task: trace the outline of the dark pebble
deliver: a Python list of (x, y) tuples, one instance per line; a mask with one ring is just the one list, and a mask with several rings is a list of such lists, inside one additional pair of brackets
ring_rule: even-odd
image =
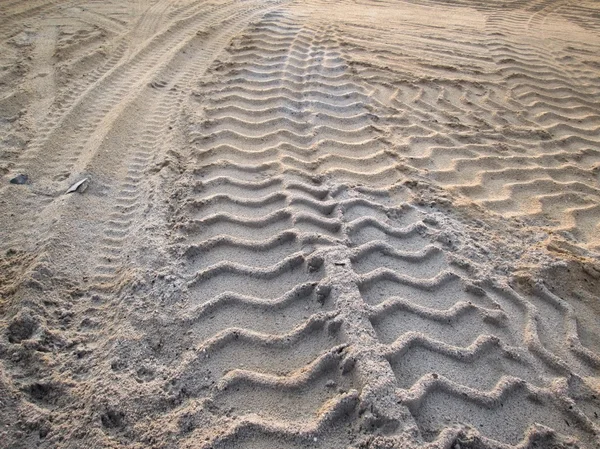
[(17, 185), (27, 184), (29, 181), (29, 179), (27, 175), (25, 174), (20, 174), (10, 180), (10, 183), (13, 184), (19, 184)]

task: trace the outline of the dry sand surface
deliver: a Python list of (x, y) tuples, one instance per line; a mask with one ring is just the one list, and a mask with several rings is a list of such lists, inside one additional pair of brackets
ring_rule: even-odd
[[(439, 448), (598, 448), (600, 444), (600, 2), (596, 0), (338, 0), (130, 0), (1, 0), (0, 9), (0, 448)], [(74, 193), (66, 189), (87, 178)]]

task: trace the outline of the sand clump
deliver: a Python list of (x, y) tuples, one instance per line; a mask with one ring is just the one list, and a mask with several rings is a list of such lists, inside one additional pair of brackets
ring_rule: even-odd
[(403, 2), (251, 1), (56, 2), (35, 0), (0, 4), (0, 433), (5, 447), (306, 448), (597, 448), (600, 444), (600, 160), (599, 5), (593, 1), (475, 1), (412, 0)]

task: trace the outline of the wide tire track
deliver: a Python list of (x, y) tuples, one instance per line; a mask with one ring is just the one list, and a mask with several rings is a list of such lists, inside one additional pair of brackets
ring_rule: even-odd
[[(215, 417), (210, 427), (193, 431), (194, 438), (208, 437), (207, 447), (269, 446), (280, 440), (287, 446), (349, 444), (336, 427), (357, 419), (363, 427), (398, 435), (412, 434), (413, 441), (436, 448), (461, 437), (469, 424), (486, 447), (511, 447), (545, 437), (546, 431), (533, 425), (541, 421), (560, 434), (574, 436), (585, 444), (592, 442), (596, 426), (585, 412), (585, 400), (576, 404), (566, 391), (555, 389), (555, 380), (591, 376), (600, 359), (580, 343), (571, 308), (540, 285), (529, 296), (496, 282), (472, 282), (437, 241), (442, 225), (423, 211), (398, 201), (405, 190), (397, 185), (402, 178), (383, 132), (372, 121), (371, 111), (383, 105), (370, 102), (359, 78), (345, 71), (346, 52), (339, 44), (335, 27), (317, 28), (286, 12), (269, 14), (238, 38), (223, 63), (213, 67), (196, 95), (199, 121), (191, 123), (189, 137), (192, 149), (187, 186), (183, 184), (173, 222), (180, 235), (173, 251), (180, 255), (187, 285), (186, 306), (171, 326), (184, 327), (195, 348), (168, 380), (173, 394), (183, 390), (190, 397), (168, 416), (176, 416), (208, 402), (231, 415), (232, 421)], [(565, 328), (547, 333), (550, 322), (565, 322)], [(221, 436), (212, 437), (212, 428), (224, 428)], [(455, 416), (457, 428), (443, 417)], [(426, 99), (419, 110), (431, 110)], [(533, 410), (530, 415), (519, 415), (519, 410)]]

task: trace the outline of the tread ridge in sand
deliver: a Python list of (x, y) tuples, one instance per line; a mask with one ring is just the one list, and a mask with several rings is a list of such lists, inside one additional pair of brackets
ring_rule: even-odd
[[(597, 160), (593, 157), (577, 159), (574, 155), (595, 149), (600, 122), (597, 117), (599, 84), (594, 71), (578, 70), (577, 66), (561, 63), (561, 57), (569, 55), (565, 52), (552, 53), (538, 40), (525, 44), (519, 35), (535, 30), (556, 5), (550, 3), (533, 7), (541, 19), (528, 20), (533, 17), (526, 13), (519, 17), (503, 14), (490, 15), (486, 20), (487, 38), (476, 41), (478, 45), (489, 50), (489, 56), (496, 65), (488, 67), (482, 83), (473, 83), (469, 77), (441, 74), (432, 79), (395, 82), (393, 73), (402, 69), (391, 66), (388, 71), (376, 71), (378, 67), (359, 69), (359, 75), (369, 75), (373, 86), (388, 84), (398, 90), (381, 110), (390, 115), (386, 123), (396, 136), (408, 136), (393, 139), (401, 151), (407, 153), (409, 165), (425, 170), (443, 185), (491, 211), (541, 223), (545, 221), (548, 227), (594, 251), (598, 249), (597, 237), (600, 224), (595, 208), (600, 200), (597, 190)], [(552, 201), (552, 195), (560, 193), (573, 198), (582, 197), (576, 208), (568, 201)], [(353, 35), (344, 48), (348, 51), (361, 48)], [(569, 175), (570, 185), (557, 180), (550, 181), (557, 173)], [(390, 45), (386, 50), (400, 59), (407, 57)], [(421, 44), (423, 50), (443, 49), (447, 44), (440, 42), (438, 47)], [(575, 164), (564, 161), (559, 155), (549, 156), (563, 150)], [(501, 142), (510, 145), (499, 152), (497, 145)], [(376, 45), (383, 45), (376, 36), (372, 36)], [(474, 180), (467, 187), (463, 187), (468, 179)], [(466, 146), (465, 141), (482, 146)], [(519, 164), (520, 172), (511, 172)]]
[[(137, 23), (125, 21), (126, 7), (96, 2), (86, 11), (75, 2), (61, 3), (109, 35), (115, 47), (91, 75), (60, 91), (46, 122), (15, 167), (46, 177), (50, 191), (80, 173), (94, 174), (86, 195), (53, 195), (19, 204), (35, 211), (16, 217), (17, 226), (38, 212), (45, 229), (28, 288), (39, 290), (40, 303), (27, 297), (0, 347), (3, 355), (0, 390), (20, 395), (18, 431), (41, 446), (58, 442), (57, 429), (68, 429), (67, 438), (109, 445), (173, 445), (198, 448), (448, 448), (521, 449), (540, 447), (596, 447), (600, 442), (597, 389), (600, 360), (594, 326), (580, 320), (581, 304), (561, 298), (548, 285), (521, 277), (510, 283), (499, 273), (515, 260), (492, 268), (486, 245), (461, 246), (471, 230), (489, 223), (458, 220), (451, 208), (454, 198), (482, 211), (537, 224), (596, 250), (600, 211), (598, 132), (598, 44), (568, 41), (550, 31), (563, 20), (581, 29), (597, 31), (593, 2), (503, 0), (500, 6), (479, 0), (423, 0), (340, 3), (331, 1), (219, 2), (157, 0), (131, 3)], [(0, 34), (8, 34), (11, 24), (47, 13), (55, 21), (60, 1), (33, 0), (26, 5), (7, 0), (0, 5)], [(66, 253), (76, 255), (82, 290), (68, 279), (63, 290), (45, 290), (45, 276), (62, 283), (63, 272), (47, 269)], [(22, 351), (31, 350), (35, 362), (52, 369), (30, 375)], [(480, 256), (489, 275), (476, 275)], [(82, 206), (93, 212), (80, 222)], [(89, 47), (68, 50), (78, 56)]]
[[(238, 96), (222, 97), (235, 87), (225, 81), (231, 72), (236, 80), (244, 71), (252, 77), (251, 60), (243, 56), (236, 67), (237, 54), (243, 55), (245, 36), (231, 49), (228, 63), (213, 72), (220, 89), (206, 91), (197, 101), (208, 121), (192, 127), (195, 192), (181, 204), (185, 224), (179, 228), (186, 241), (179, 250), (188, 256), (186, 264), (207, 261), (202, 271), (189, 270), (190, 294), (197, 311), (210, 307), (215, 318), (226, 302), (250, 311), (255, 307), (279, 306), (290, 291), (309, 285), (331, 313), (328, 327), (337, 340), (327, 345), (333, 352), (311, 352), (309, 357), (290, 364), (300, 370), (274, 377), (275, 362), (266, 354), (251, 367), (227, 368), (226, 373), (203, 393), (224, 407), (232, 406), (239, 419), (209, 445), (231, 448), (232, 442), (248, 436), (306, 441), (316, 432), (330, 432), (329, 408), (319, 410), (317, 403), (340, 404), (347, 414), (370, 412), (366, 421), (388, 433), (410, 433), (424, 444), (442, 445), (462, 432), (447, 426), (434, 410), (450, 406), (447, 397), (459, 407), (476, 406), (483, 421), (476, 434), (486, 447), (511, 447), (543, 437), (546, 431), (525, 418), (525, 424), (495, 429), (491, 423), (526, 403), (563, 433), (573, 435), (574, 430), (562, 421), (562, 415), (582, 428), (574, 433), (585, 441), (597, 428), (569, 398), (554, 387), (551, 380), (573, 375), (587, 375), (597, 362), (594, 354), (575, 344), (567, 364), (536, 327), (537, 308), (522, 296), (486, 285), (475, 286), (446, 261), (446, 252), (429, 240), (438, 232), (423, 223), (420, 210), (389, 208), (367, 194), (346, 199), (343, 187), (334, 186), (327, 178), (315, 179), (327, 160), (339, 165), (326, 171), (339, 179), (343, 160), (356, 159), (349, 166), (387, 157), (377, 146), (375, 154), (368, 150), (370, 143), (337, 141), (340, 148), (354, 152), (364, 146), (357, 157), (328, 152), (328, 139), (319, 141), (309, 136), (320, 127), (305, 110), (303, 90), (326, 101), (325, 93), (312, 91), (296, 63), (316, 39), (305, 32), (296, 42), (293, 37), (298, 27), (288, 28), (284, 21), (280, 28), (286, 31), (273, 47), (267, 39), (277, 35), (275, 24), (258, 39), (248, 39), (257, 55), (292, 48), (292, 75), (297, 94), (278, 96), (277, 92), (289, 92), (284, 61), (275, 72), (260, 72), (261, 88), (237, 90)], [(479, 386), (458, 371), (446, 374), (417, 365), (413, 383), (400, 388), (400, 381), (406, 378), (401, 360), (419, 349), (431, 352), (427, 360), (445, 357), (477, 367), (495, 350), (507, 361), (499, 377), (486, 379), (486, 386)], [(210, 355), (211, 363), (225, 363), (225, 347), (241, 338), (252, 352), (268, 342), (281, 341), (278, 333), (256, 334), (239, 327), (221, 328), (216, 341), (232, 341)], [(261, 97), (277, 98), (278, 119), (256, 121), (253, 111), (266, 111)], [(301, 228), (308, 216), (318, 218), (320, 226), (331, 222), (330, 236), (317, 236)], [(349, 393), (320, 395), (316, 386), (328, 377)], [(178, 368), (177, 382), (190, 382), (200, 361), (194, 356), (190, 364)], [(280, 394), (292, 387), (306, 396), (282, 402)], [(368, 185), (378, 185), (363, 170), (352, 173), (352, 181), (363, 180)], [(316, 184), (297, 195), (290, 190), (295, 181), (310, 187), (311, 178)], [(261, 125), (258, 139), (238, 130)], [(285, 288), (260, 285), (262, 279), (277, 279)], [(354, 105), (356, 123), (370, 118)], [(235, 405), (242, 396), (249, 399), (239, 411)], [(571, 327), (569, 340), (578, 341), (577, 332)], [(311, 320), (323, 315), (315, 314), (301, 328), (309, 329)], [(300, 143), (291, 139), (298, 135), (308, 136)], [(204, 311), (194, 326), (207, 319)], [(346, 130), (338, 130), (340, 137), (351, 135)], [(506, 401), (510, 406), (506, 412), (499, 403)], [(456, 327), (468, 329), (452, 336)], [(316, 64), (311, 64), (311, 73), (318, 73)], [(250, 90), (256, 103), (248, 102)], [(215, 98), (228, 98), (227, 105)], [(297, 243), (305, 249), (297, 254)], [(298, 207), (308, 207), (308, 215)], [(337, 70), (336, 79), (345, 75)]]
[[(149, 43), (128, 60), (111, 68), (67, 109), (52, 130), (40, 136), (40, 140), (32, 143), (31, 148), (20, 158), (17, 168), (31, 174), (33, 178), (52, 176), (55, 182), (62, 182), (71, 172), (82, 173), (102, 159), (107, 160), (111, 153), (102, 151), (103, 142), (110, 140), (111, 133), (118, 132), (118, 117), (125, 113), (132, 103), (141, 101), (143, 89), (148, 89), (147, 83), (159, 73), (168, 72), (170, 65), (181, 64), (177, 59), (178, 53), (199, 38), (194, 27), (205, 25), (211, 20), (222, 21), (231, 27), (218, 33), (205, 51), (208, 59), (198, 58), (190, 62), (186, 60), (187, 67), (177, 74), (178, 81), (184, 84), (198, 74), (194, 71), (205, 69), (231, 37), (253, 16), (261, 12), (258, 5), (231, 15), (233, 5), (225, 4), (205, 16), (200, 9), (192, 15), (178, 21), (177, 32), (171, 33), (166, 31), (157, 35), (151, 42), (162, 43), (161, 51), (154, 51)], [(175, 111), (181, 95), (168, 92), (164, 111)], [(42, 161), (40, 152), (46, 147), (57, 149)], [(118, 182), (102, 186), (109, 189), (118, 189)], [(127, 205), (118, 212), (131, 213), (131, 205)], [(67, 125), (75, 128), (71, 135), (64, 130)], [(99, 283), (110, 279), (103, 275), (98, 278)], [(73, 115), (78, 116), (78, 120), (64, 120)], [(30, 213), (24, 210), (23, 217), (30, 217)], [(159, 107), (155, 112), (159, 118), (161, 112)], [(135, 171), (135, 162), (131, 161), (131, 168)], [(138, 175), (131, 175), (134, 183)], [(35, 217), (43, 216), (39, 210)], [(84, 109), (76, 112), (77, 106)], [(108, 90), (111, 94), (103, 95)], [(46, 204), (52, 206), (54, 201)]]
[[(125, 223), (131, 224), (135, 213), (139, 214), (139, 186), (142, 181), (144, 171), (151, 160), (152, 155), (160, 151), (161, 147), (167, 144), (162, 137), (166, 132), (167, 127), (175, 121), (175, 115), (183, 100), (183, 96), (176, 91), (165, 89), (171, 85), (186, 86), (209, 66), (206, 59), (199, 57), (184, 71), (180, 71), (175, 78), (167, 82), (164, 89), (159, 90), (160, 100), (156, 100), (147, 108), (152, 112), (147, 121), (148, 124), (138, 137), (140, 144), (139, 149), (132, 154), (126, 175), (118, 188), (119, 192), (115, 199), (115, 207), (106, 226), (103, 239), (104, 242), (110, 241), (111, 245), (102, 247), (97, 274), (92, 281), (101, 284), (114, 282), (119, 270), (127, 264), (123, 258), (123, 248), (128, 237), (128, 227)], [(205, 52), (207, 57), (214, 59), (231, 34), (235, 33), (236, 27), (241, 27), (248, 16), (257, 13), (252, 10), (225, 19), (230, 22), (237, 20), (228, 30), (215, 36)], [(168, 66), (164, 71), (171, 70)], [(115, 219), (120, 219), (115, 224)]]

